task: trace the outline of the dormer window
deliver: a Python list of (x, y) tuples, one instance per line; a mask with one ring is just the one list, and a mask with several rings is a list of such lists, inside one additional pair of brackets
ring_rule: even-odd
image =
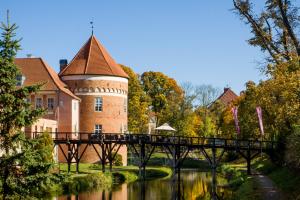
[(25, 80), (25, 76), (21, 75), (17, 75), (16, 77), (17, 83), (16, 81), (16, 86), (22, 86), (23, 85)]

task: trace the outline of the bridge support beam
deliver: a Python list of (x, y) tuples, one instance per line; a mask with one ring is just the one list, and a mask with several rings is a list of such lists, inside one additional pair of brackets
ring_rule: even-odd
[(249, 148), (247, 151), (247, 159), (246, 157), (247, 163), (247, 174), (250, 175), (251, 175), (251, 153)]

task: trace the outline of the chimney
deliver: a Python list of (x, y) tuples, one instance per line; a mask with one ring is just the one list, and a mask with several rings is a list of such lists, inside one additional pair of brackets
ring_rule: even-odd
[(60, 68), (60, 73), (68, 64), (68, 63), (67, 59), (61, 59), (59, 60)]
[(230, 88), (231, 87), (225, 87), (224, 89), (224, 93), (228, 91)]
[(31, 54), (26, 54), (27, 58), (33, 58), (33, 55)]

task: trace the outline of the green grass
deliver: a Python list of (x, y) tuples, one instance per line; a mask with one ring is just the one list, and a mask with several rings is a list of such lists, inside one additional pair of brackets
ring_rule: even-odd
[(299, 190), (300, 182), (300, 172), (286, 167), (285, 166), (281, 167), (275, 165), (266, 157), (261, 157), (254, 160), (253, 166), (256, 170), (261, 172), (266, 175), (274, 182), (276, 186), (284, 192), (285, 196), (289, 199), (295, 199), (300, 198), (300, 188)]
[(246, 177), (246, 178), (243, 183), (239, 186), (237, 190), (235, 191), (233, 199), (240, 200), (260, 200), (262, 199), (262, 195), (260, 190), (259, 189), (255, 180), (251, 177)]
[[(182, 164), (182, 168), (195, 168), (204, 171), (206, 171), (210, 169), (210, 167), (207, 161), (201, 156), (198, 159), (187, 157)], [(154, 166), (171, 166), (172, 161), (169, 159), (165, 153), (159, 153), (155, 152), (157, 153), (153, 153), (147, 164), (147, 166), (153, 167)], [(129, 157), (129, 163), (132, 165), (138, 165), (138, 160), (136, 160), (132, 158)]]
[(244, 161), (242, 160), (237, 160), (237, 161), (230, 163), (222, 165), (218, 170), (225, 176), (228, 181), (228, 185), (231, 189), (233, 192), (233, 199), (238, 200), (258, 200), (262, 199), (262, 193), (260, 192), (256, 182), (252, 177), (247, 175), (246, 170), (246, 165)]

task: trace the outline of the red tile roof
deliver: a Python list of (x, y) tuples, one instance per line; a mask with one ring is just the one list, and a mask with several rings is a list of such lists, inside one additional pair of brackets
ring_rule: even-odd
[(223, 104), (228, 105), (232, 102), (238, 98), (238, 94), (237, 96), (230, 88), (224, 88), (224, 90), (223, 94), (222, 94), (216, 99), (222, 102)]
[(75, 99), (80, 100), (80, 98), (74, 95), (70, 90), (65, 87), (67, 87), (65, 83), (61, 81), (56, 72), (41, 58), (16, 58), (15, 60), (15, 64), (20, 68), (22, 75), (26, 76), (25, 77), (25, 80), (24, 85), (31, 85), (41, 83), (46, 83), (42, 86), (42, 90), (61, 90), (61, 91)]
[(59, 74), (60, 76), (73, 75), (105, 75), (123, 77), (128, 78), (128, 76), (123, 70), (120, 65), (117, 64), (105, 49), (96, 38), (93, 34), (89, 39), (79, 51), (73, 59)]

